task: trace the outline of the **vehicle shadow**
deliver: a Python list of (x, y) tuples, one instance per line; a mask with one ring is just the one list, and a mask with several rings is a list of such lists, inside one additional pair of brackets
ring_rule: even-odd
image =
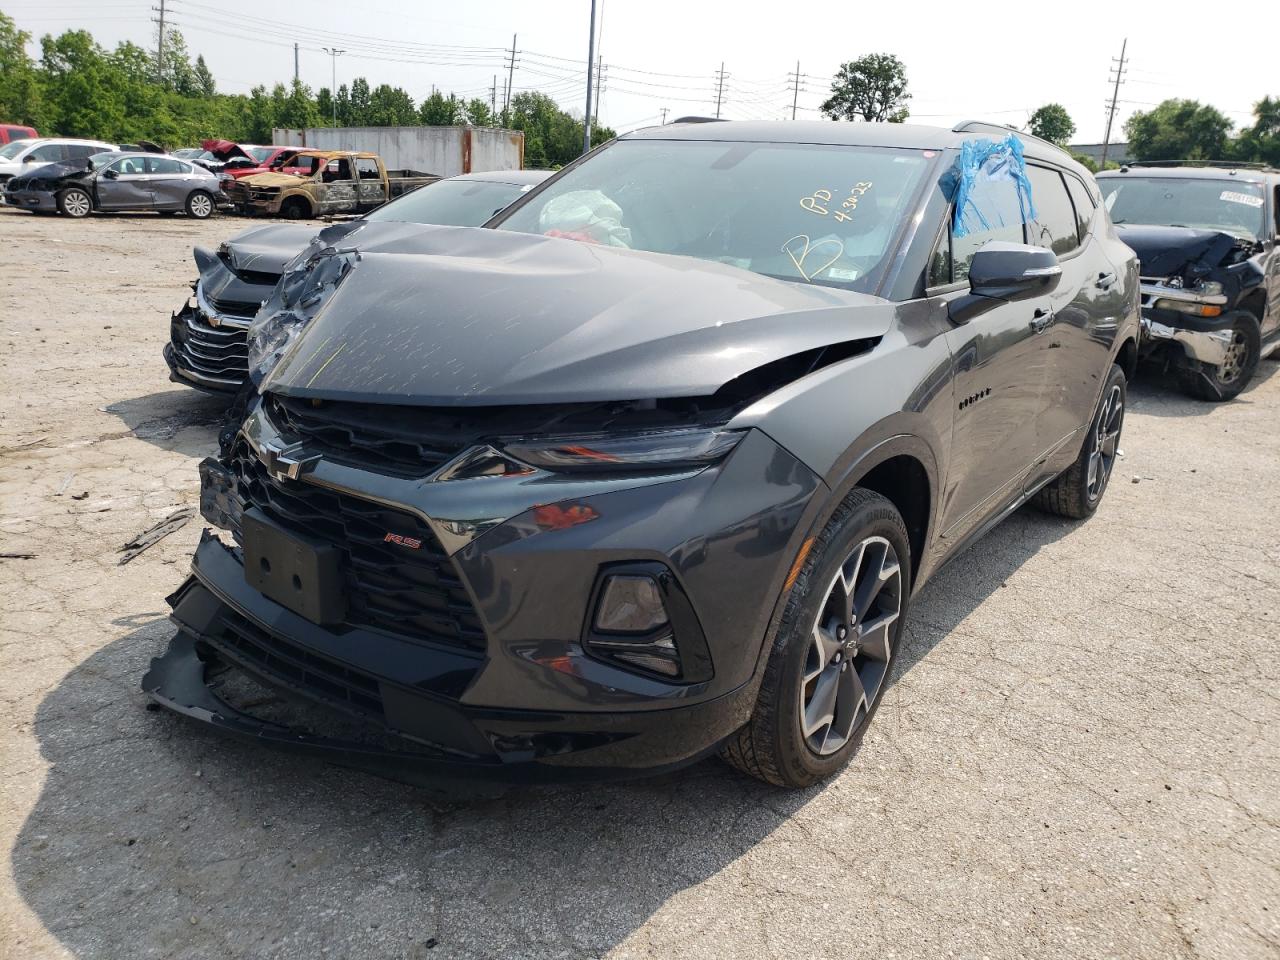
[[(1150, 364), (1139, 366), (1138, 375), (1128, 388), (1130, 407), (1140, 413), (1163, 417), (1206, 416), (1222, 404), (1197, 399), (1184, 393), (1174, 375)], [(1250, 403), (1252, 393), (1280, 374), (1280, 362), (1265, 358), (1258, 365), (1249, 383), (1239, 395), (1229, 403)]]
[[(717, 876), (824, 794), (862, 776), (857, 762), (830, 784), (795, 792), (769, 788), (712, 759), (672, 775), (632, 783), (521, 790), (496, 800), (453, 798), (225, 740), (169, 713), (148, 711), (136, 686), (150, 659), (162, 651), (172, 629), (143, 601), (136, 619), (116, 620), (127, 633), (78, 665), (40, 702), (33, 729), (48, 767), (40, 795), (14, 843), (11, 860), (17, 889), (40, 922), (75, 956), (87, 960), (153, 957), (391, 957), (596, 956), (621, 943), (673, 899), (702, 884), (715, 897)], [(1069, 532), (1074, 524), (1023, 510), (941, 572), (917, 599), (893, 678), (897, 681), (1044, 546)], [(698, 936), (734, 928), (743, 918), (710, 909)], [(670, 950), (688, 942), (688, 930), (672, 935)]]
[(191, 456), (215, 455), (217, 448), (217, 434), (224, 421), (230, 399), (203, 393), (190, 389), (177, 387), (173, 389), (117, 402), (102, 408), (117, 417), (134, 436), (163, 449)]

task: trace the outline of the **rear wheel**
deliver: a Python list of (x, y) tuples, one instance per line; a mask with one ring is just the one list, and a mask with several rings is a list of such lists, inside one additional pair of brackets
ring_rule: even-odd
[(61, 213), (69, 217), (78, 219), (87, 217), (92, 211), (92, 202), (88, 193), (79, 188), (69, 188), (61, 193), (58, 198), (58, 208)]
[(721, 754), (729, 763), (764, 781), (781, 786), (805, 787), (839, 770), (853, 755), (886, 687), (889, 669), (905, 617), (910, 591), (910, 545), (901, 516), (889, 500), (871, 491), (855, 488), (815, 540), (790, 590), (751, 721), (726, 743)]
[(196, 219), (205, 219), (211, 216), (214, 211), (214, 204), (211, 194), (198, 190), (191, 193), (186, 200), (186, 211), (187, 215)]
[(1119, 449), (1119, 443), (1124, 420), (1127, 383), (1120, 366), (1113, 363), (1096, 410), (1076, 461), (1065, 471), (1037, 493), (1033, 503), (1047, 512), (1078, 519), (1087, 518), (1095, 512), (1107, 487)]
[(286, 199), (281, 208), (281, 214), (287, 219), (295, 220), (298, 219), (306, 219), (310, 217), (310, 210), (305, 200), (297, 197)]
[(1234, 322), (1230, 329), (1231, 337), (1223, 362), (1215, 368), (1201, 363), (1197, 369), (1182, 371), (1183, 388), (1192, 396), (1211, 402), (1227, 401), (1236, 397), (1247, 385), (1258, 365), (1261, 348), (1261, 335), (1259, 323), (1251, 313), (1241, 310), (1226, 315)]

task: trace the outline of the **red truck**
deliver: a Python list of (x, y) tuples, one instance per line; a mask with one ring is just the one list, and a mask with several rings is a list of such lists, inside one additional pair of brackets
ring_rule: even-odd
[(254, 174), (273, 171), (291, 173), (302, 172), (279, 162), (288, 160), (288, 155), (296, 154), (298, 147), (239, 144), (225, 140), (206, 140), (200, 145), (221, 164), (214, 172), (226, 174), (235, 179)]
[(0, 146), (19, 139), (33, 139), (38, 138), (38, 134), (35, 129), (29, 126), (10, 124), (4, 124), (0, 123)]

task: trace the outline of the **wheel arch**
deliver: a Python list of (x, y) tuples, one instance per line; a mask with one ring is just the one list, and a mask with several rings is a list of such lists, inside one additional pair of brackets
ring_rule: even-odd
[(1115, 363), (1119, 365), (1124, 373), (1127, 380), (1132, 382), (1136, 375), (1139, 358), (1137, 339), (1130, 336), (1125, 338), (1116, 354)]
[(316, 207), (309, 195), (304, 192), (295, 192), (289, 194), (282, 198), (279, 210), (283, 214), (286, 208), (292, 205), (300, 205), (305, 212), (304, 219), (313, 219), (316, 215)]
[(1266, 311), (1267, 297), (1265, 289), (1260, 285), (1240, 300), (1237, 309), (1243, 310), (1253, 315), (1260, 325), (1263, 323)]

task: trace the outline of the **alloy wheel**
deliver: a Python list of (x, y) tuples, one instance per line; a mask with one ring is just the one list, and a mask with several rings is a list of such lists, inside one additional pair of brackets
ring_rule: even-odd
[(191, 198), (190, 203), (190, 213), (197, 218), (206, 218), (212, 213), (212, 201), (206, 196), (202, 195), (198, 195)]
[(1087, 484), (1087, 494), (1091, 502), (1100, 497), (1114, 465), (1124, 414), (1124, 402), (1120, 385), (1114, 383), (1104, 399), (1092, 432), (1091, 447), (1088, 461)]
[(1218, 369), (1218, 380), (1224, 384), (1231, 384), (1239, 377), (1248, 354), (1248, 345), (1244, 331), (1234, 328), (1232, 340), (1225, 353), (1223, 360)]
[(64, 206), (67, 213), (76, 218), (85, 217), (90, 213), (90, 202), (88, 196), (78, 191), (68, 193), (65, 199)]
[(811, 631), (811, 643), (805, 659), (799, 710), (802, 733), (808, 746), (820, 756), (832, 755), (850, 742), (865, 720), (887, 676), (894, 626), (902, 610), (902, 579), (898, 555), (889, 541), (881, 537), (870, 537), (860, 542), (835, 574)]

